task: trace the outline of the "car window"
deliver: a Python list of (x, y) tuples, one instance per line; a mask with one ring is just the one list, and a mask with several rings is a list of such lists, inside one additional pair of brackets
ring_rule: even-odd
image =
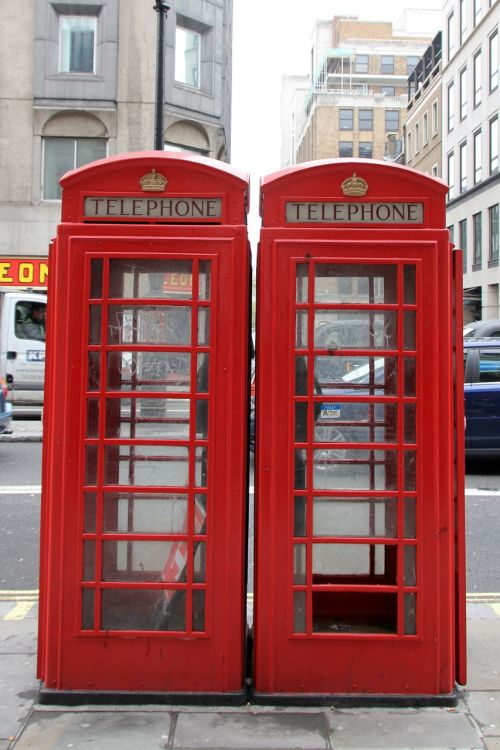
[(46, 304), (38, 301), (31, 302), (31, 301), (24, 300), (21, 302), (16, 303), (15, 314), (15, 334), (17, 338), (45, 341), (45, 324)]
[(486, 349), (480, 349), (479, 356), (479, 382), (500, 382), (500, 349), (484, 348)]

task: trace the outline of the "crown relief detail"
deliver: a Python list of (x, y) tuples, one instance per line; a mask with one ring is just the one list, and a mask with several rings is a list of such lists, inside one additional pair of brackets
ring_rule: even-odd
[(368, 189), (368, 183), (362, 178), (357, 176), (356, 173), (353, 173), (352, 177), (347, 178), (342, 182), (341, 187), (343, 194), (349, 196), (364, 196)]
[(144, 192), (163, 192), (168, 184), (167, 178), (163, 175), (159, 173), (153, 168), (150, 173), (146, 174), (139, 180), (141, 188)]

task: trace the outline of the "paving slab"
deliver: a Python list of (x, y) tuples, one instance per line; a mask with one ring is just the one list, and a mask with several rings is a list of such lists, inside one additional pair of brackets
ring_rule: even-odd
[(467, 690), (471, 691), (500, 690), (500, 620), (497, 616), (495, 619), (475, 619), (467, 621), (468, 660), (467, 658), (468, 670)]
[(36, 656), (32, 654), (8, 654), (0, 652), (0, 738), (5, 739), (17, 735), (26, 721), (37, 694), (38, 684), (34, 677), (36, 668)]
[(466, 694), (465, 700), (470, 712), (478, 723), (483, 734), (494, 737), (500, 737), (500, 693), (496, 691), (473, 691)]
[(500, 750), (500, 738), (486, 737), (484, 737), (483, 740), (486, 750)]
[(328, 721), (324, 712), (305, 713), (299, 712), (269, 712), (250, 711), (238, 713), (199, 713), (194, 714), (180, 713), (177, 717), (172, 747), (184, 750), (203, 747), (212, 750), (223, 748), (234, 750), (269, 750), (280, 749), (291, 750), (303, 748), (310, 750), (323, 750), (330, 747), (330, 731)]
[(365, 709), (341, 710), (330, 713), (329, 718), (332, 734), (332, 746), (335, 750), (377, 748), (388, 750), (408, 748), (423, 750), (430, 750), (436, 748), (483, 748), (479, 732), (470, 720), (465, 705), (453, 709), (441, 708), (412, 709), (402, 711), (398, 709)]

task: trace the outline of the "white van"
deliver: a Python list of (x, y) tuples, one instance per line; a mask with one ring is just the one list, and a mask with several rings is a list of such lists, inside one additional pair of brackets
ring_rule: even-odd
[(43, 400), (45, 357), (45, 315), (47, 298), (45, 294), (26, 291), (7, 291), (0, 289), (0, 375), (4, 377), (7, 383), (14, 414), (41, 414)]

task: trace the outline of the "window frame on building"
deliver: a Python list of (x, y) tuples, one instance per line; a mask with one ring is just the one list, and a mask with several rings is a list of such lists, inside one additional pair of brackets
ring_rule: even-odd
[(455, 196), (455, 169), (454, 156), (455, 158), (454, 150), (451, 150), (447, 155), (446, 163), (447, 165), (447, 180), (449, 188), (448, 192), (447, 197), (448, 202), (452, 200)]
[(455, 111), (455, 102), (454, 91), (455, 85), (452, 79), (447, 86), (446, 92), (447, 98), (447, 129), (449, 133), (454, 129)]
[(467, 141), (465, 140), (460, 143), (459, 148), (459, 193), (461, 194), (467, 191)]
[(482, 52), (480, 47), (473, 55), (473, 105), (475, 109), (481, 104), (482, 98)]
[(466, 0), (459, 0), (459, 44), (462, 45), (465, 39), (467, 31), (467, 7)]
[[(385, 109), (385, 131), (388, 132), (395, 132), (395, 133), (399, 132), (400, 126), (400, 111), (392, 109)], [(397, 119), (397, 126), (395, 127), (393, 126), (389, 127), (390, 123), (389, 124), (390, 115), (395, 115)]]
[(497, 267), (499, 264), (499, 204), (497, 203), (488, 208), (488, 216), (489, 220), (488, 229), (488, 267)]
[(439, 133), (439, 104), (437, 99), (432, 102), (431, 111), (432, 115), (431, 119), (432, 119), (431, 125), (432, 131), (432, 135), (435, 136)]
[[(174, 79), (176, 84), (180, 84), (196, 90), (201, 90), (201, 67), (202, 45), (202, 35), (199, 31), (192, 29), (181, 23), (177, 23), (175, 31)], [(191, 48), (187, 48), (184, 44), (184, 60), (181, 55), (182, 49), (180, 42), (181, 34), (187, 39), (188, 35), (197, 40), (197, 44)], [(196, 49), (196, 66), (186, 66), (186, 55), (192, 49)], [(189, 69), (194, 75), (188, 73)]]
[(482, 0), (473, 0), (473, 25), (475, 29), (479, 23), (481, 19), (482, 13)]
[(473, 214), (472, 219), (473, 250), (473, 259), (472, 270), (475, 271), (480, 270), (482, 266), (482, 213), (480, 210), (477, 214)]
[(369, 54), (355, 54), (355, 72), (360, 74), (365, 73), (369, 73)]
[[(58, 40), (59, 50), (58, 69), (59, 73), (65, 75), (96, 75), (97, 43), (97, 15), (83, 14), (59, 13), (58, 18), (59, 25)], [(75, 42), (74, 35), (78, 30), (81, 34), (86, 33), (87, 38), (91, 34), (91, 52), (87, 49), (83, 50), (78, 59), (84, 58), (85, 63), (75, 64), (76, 53), (74, 48)], [(90, 28), (77, 30), (71, 26), (80, 26), (84, 24)]]
[[(354, 128), (354, 112), (353, 108), (339, 108), (339, 130), (348, 131), (352, 131)], [(342, 122), (346, 122), (350, 123), (350, 127), (346, 127)], [(350, 113), (346, 120), (346, 113)]]
[(462, 264), (463, 272), (466, 273), (467, 269), (467, 217), (459, 222), (459, 246), (462, 251)]
[(476, 185), (482, 181), (482, 130), (480, 128), (473, 132), (473, 184)]
[[(353, 141), (339, 141), (339, 158), (353, 158)], [(344, 151), (344, 153), (341, 152)]]
[(489, 172), (489, 176), (496, 174), (499, 168), (499, 148), (498, 125), (498, 114), (497, 114), (489, 120), (488, 138), (489, 140), (488, 156)]
[(407, 161), (409, 162), (411, 161), (413, 157), (412, 142), (412, 132), (408, 130), (407, 135), (407, 146), (406, 153)]
[(411, 74), (420, 60), (421, 58), (418, 56), (406, 56), (406, 75), (411, 75)]
[(427, 145), (429, 141), (428, 115), (427, 111), (423, 115), (423, 145)]
[(387, 85), (381, 85), (380, 88), (380, 92), (387, 96), (392, 96), (393, 98), (396, 94), (396, 88), (395, 86)]
[(467, 66), (464, 66), (459, 73), (459, 113), (460, 121), (462, 121), (466, 118), (467, 112)]
[(489, 89), (490, 94), (494, 92), (498, 87), (499, 72), (498, 67), (498, 28), (496, 28), (488, 39), (488, 67)]
[(455, 24), (454, 11), (452, 10), (447, 18), (447, 58), (449, 62), (453, 55), (455, 48)]
[[(68, 171), (92, 162), (107, 156), (108, 148), (108, 138), (68, 137), (57, 137), (51, 136), (42, 138), (41, 200), (50, 202), (61, 201), (61, 189), (59, 183), (59, 178)], [(79, 155), (78, 146), (87, 146), (93, 143), (98, 147), (90, 159), (83, 158)], [(63, 141), (67, 146), (73, 141), (72, 157), (69, 157), (69, 148), (66, 160), (64, 156)], [(59, 164), (53, 158), (58, 159)], [(53, 152), (49, 153), (54, 148)]]
[(380, 55), (380, 74), (393, 74), (394, 70), (395, 62), (394, 55)]
[(367, 108), (358, 108), (358, 129), (361, 131), (373, 131), (373, 109)]

